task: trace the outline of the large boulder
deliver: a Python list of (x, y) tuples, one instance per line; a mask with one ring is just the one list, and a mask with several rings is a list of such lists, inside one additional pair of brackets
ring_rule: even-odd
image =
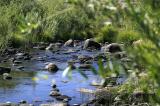
[(107, 52), (113, 53), (117, 52), (121, 52), (122, 51), (121, 44), (115, 43), (111, 43), (111, 44), (103, 46), (102, 49), (102, 51)]
[(50, 63), (44, 68), (51, 72), (57, 72), (59, 69), (56, 64), (52, 63)]
[(74, 41), (71, 39), (69, 39), (69, 40), (65, 42), (64, 46), (67, 47), (73, 47), (74, 45)]
[(12, 68), (0, 67), (0, 75), (3, 75), (5, 73), (10, 73), (11, 69)]
[(87, 39), (84, 43), (83, 49), (100, 49), (101, 47), (101, 45), (93, 40), (91, 39)]

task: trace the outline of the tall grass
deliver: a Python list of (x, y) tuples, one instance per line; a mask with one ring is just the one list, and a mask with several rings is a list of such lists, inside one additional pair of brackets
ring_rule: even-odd
[(88, 38), (88, 36), (92, 36), (91, 34), (87, 34), (89, 33), (88, 29), (90, 29), (89, 14), (90, 13), (86, 12), (84, 8), (81, 8), (81, 5), (73, 4), (68, 2), (64, 2), (64, 0), (17, 0), (3, 1), (4, 0), (0, 1), (0, 12), (1, 18), (0, 16), (1, 26), (1, 36), (1, 45), (0, 43), (1, 48), (7, 47), (8, 43), (9, 43), (16, 47), (25, 45), (26, 46), (35, 42), (44, 41), (68, 40), (70, 38), (77, 39), (81, 39)]

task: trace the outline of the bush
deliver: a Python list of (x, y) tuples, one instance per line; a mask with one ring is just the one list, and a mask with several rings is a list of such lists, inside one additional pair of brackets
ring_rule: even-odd
[(136, 31), (130, 30), (120, 30), (117, 37), (117, 42), (122, 42), (126, 44), (131, 44), (135, 41), (140, 39), (141, 36), (139, 35), (141, 34)]
[(106, 26), (102, 27), (97, 36), (96, 39), (98, 42), (104, 42), (102, 43), (106, 42), (110, 42), (109, 43), (117, 41), (116, 40), (116, 39), (118, 32), (115, 27), (114, 29), (112, 26)]

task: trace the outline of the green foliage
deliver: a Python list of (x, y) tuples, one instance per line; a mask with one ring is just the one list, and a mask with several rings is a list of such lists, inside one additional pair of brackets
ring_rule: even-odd
[(139, 40), (141, 36), (140, 33), (132, 30), (119, 30), (119, 32), (117, 38), (117, 42), (124, 42), (125, 44), (129, 44), (130, 45), (135, 41)]
[(106, 26), (102, 27), (97, 36), (96, 40), (99, 42), (104, 42), (102, 43), (106, 42), (110, 42), (109, 43), (117, 41), (116, 40), (116, 39), (118, 32), (115, 27), (109, 26)]

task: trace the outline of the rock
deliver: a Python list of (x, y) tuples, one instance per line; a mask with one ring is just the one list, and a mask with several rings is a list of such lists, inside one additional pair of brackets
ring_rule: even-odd
[(46, 46), (46, 50), (52, 50), (56, 47), (55, 46), (52, 42), (47, 48)]
[(28, 102), (24, 100), (22, 100), (18, 103), (22, 104), (26, 104)]
[(124, 58), (127, 57), (126, 53), (124, 52), (117, 52), (113, 54), (114, 57), (118, 59)]
[(102, 51), (105, 52), (115, 53), (116, 52), (121, 52), (122, 51), (121, 46), (121, 44), (116, 43), (112, 43), (108, 45), (102, 47)]
[(16, 53), (16, 50), (12, 48), (9, 48), (6, 50), (7, 54), (11, 55)]
[(54, 90), (52, 91), (51, 91), (49, 95), (52, 96), (60, 96), (61, 95), (59, 91)]
[(121, 96), (116, 96), (118, 97), (115, 97), (114, 101), (121, 101), (123, 100), (119, 97)]
[(65, 52), (63, 53), (66, 54), (76, 53), (77, 51), (73, 49), (69, 49)]
[(10, 73), (11, 69), (12, 68), (0, 67), (0, 75), (4, 74), (5, 73)]
[(92, 48), (100, 50), (101, 49), (101, 45), (93, 40), (91, 39), (87, 39), (84, 43), (83, 49), (87, 49)]
[(24, 60), (31, 60), (31, 56), (26, 56), (25, 55)]
[(33, 47), (34, 49), (45, 50), (48, 45), (49, 44), (44, 42), (40, 42), (38, 43)]
[(64, 45), (65, 47), (69, 46), (67, 47), (73, 47), (74, 46), (74, 42), (71, 38), (70, 40), (66, 41)]
[(55, 91), (59, 92), (59, 89), (58, 88), (54, 88), (50, 91)]
[(50, 63), (44, 68), (51, 72), (56, 72), (60, 69), (57, 67), (58, 66), (53, 63)]
[(54, 97), (58, 100), (62, 100), (66, 99), (71, 100), (71, 97), (70, 97), (66, 95), (59, 95), (61, 96)]
[(6, 80), (11, 80), (13, 78), (9, 75), (11, 74), (5, 73), (3, 75), (3, 79)]
[(56, 47), (60, 47), (64, 44), (59, 42), (58, 42), (56, 43), (55, 44)]
[(21, 64), (23, 62), (21, 61), (16, 60), (12, 62), (16, 63), (14, 64)]
[(66, 98), (62, 101), (65, 103), (67, 102), (68, 103), (69, 102), (68, 98)]
[(7, 103), (0, 103), (0, 106), (17, 106), (17, 104), (14, 104), (10, 102), (5, 102)]
[(37, 46), (33, 47), (34, 49), (45, 50), (46, 48), (46, 46)]
[(30, 57), (29, 53), (19, 53), (15, 54), (15, 59), (14, 57), (13, 61), (18, 60), (22, 60), (20, 59), (26, 60), (30, 60), (31, 59), (31, 55)]
[(20, 60), (24, 58), (24, 56), (17, 56), (16, 55), (15, 60)]
[(78, 59), (81, 63), (85, 63), (86, 61), (93, 60), (93, 58), (89, 56), (85, 55), (81, 55), (77, 57), (79, 58)]
[(20, 104), (17, 106), (35, 106), (32, 104)]
[(82, 69), (91, 69), (92, 65), (90, 64), (82, 64), (77, 68)]
[(29, 54), (26, 53), (19, 53), (15, 54), (15, 56), (25, 56)]
[(74, 40), (74, 47), (81, 45), (81, 44), (80, 40)]
[(56, 84), (50, 85), (53, 87), (51, 88), (56, 88), (57, 87)]

